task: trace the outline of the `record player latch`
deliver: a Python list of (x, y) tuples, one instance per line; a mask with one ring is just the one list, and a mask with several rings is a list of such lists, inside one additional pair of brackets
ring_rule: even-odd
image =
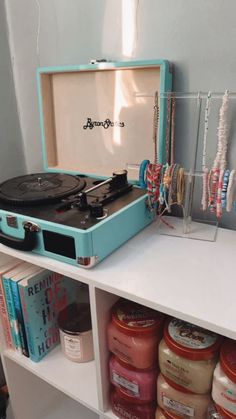
[(40, 231), (40, 227), (36, 224), (28, 221), (24, 222), (23, 221), (23, 225), (24, 229), (32, 232), (38, 232)]

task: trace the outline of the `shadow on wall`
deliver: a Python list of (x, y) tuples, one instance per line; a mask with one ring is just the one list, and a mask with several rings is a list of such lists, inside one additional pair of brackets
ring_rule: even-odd
[(1, 94), (0, 105), (0, 181), (1, 181), (19, 174), (25, 173), (26, 169), (23, 148), (23, 143), (21, 133), (14, 86), (11, 64), (10, 53), (7, 34), (6, 15), (5, 16), (4, 2), (0, 2), (0, 49), (1, 53), (0, 70), (0, 90)]

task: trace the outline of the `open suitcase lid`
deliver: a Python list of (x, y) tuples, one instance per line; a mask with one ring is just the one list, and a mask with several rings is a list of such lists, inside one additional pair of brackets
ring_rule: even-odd
[[(49, 171), (93, 175), (104, 177), (111, 176), (115, 170), (124, 169), (140, 164), (141, 160), (148, 159), (153, 162), (154, 156), (153, 131), (153, 113), (155, 92), (159, 94), (171, 90), (172, 79), (168, 61), (162, 60), (153, 60), (151, 61), (136, 61), (116, 63), (102, 63), (69, 67), (39, 68), (38, 73), (38, 89), (43, 152), (45, 170)], [(165, 159), (165, 147), (166, 109), (165, 100), (161, 98), (160, 108), (158, 138), (159, 136), (158, 148), (159, 162), (163, 163)], [(129, 171), (129, 180), (137, 179), (137, 169)]]

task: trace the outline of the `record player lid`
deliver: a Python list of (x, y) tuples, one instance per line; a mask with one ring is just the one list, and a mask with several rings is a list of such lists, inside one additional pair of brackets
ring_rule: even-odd
[[(109, 176), (114, 170), (122, 168), (129, 168), (133, 165), (139, 165), (142, 160), (147, 159), (153, 161), (154, 156), (153, 133), (153, 117), (154, 97), (156, 92), (160, 93), (171, 90), (171, 76), (168, 62), (163, 59), (143, 62), (104, 63), (68, 68), (42, 68), (38, 70), (38, 88), (41, 119), (42, 136), (45, 170), (69, 172), (105, 176)], [(165, 160), (165, 137), (166, 113), (163, 105), (166, 100), (162, 99), (160, 105), (159, 132), (159, 151), (160, 163)], [(135, 179), (138, 172), (136, 166), (136, 171), (130, 171), (128, 179)]]

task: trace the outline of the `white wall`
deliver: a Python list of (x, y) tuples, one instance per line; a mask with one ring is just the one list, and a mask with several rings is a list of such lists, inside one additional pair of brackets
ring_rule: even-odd
[[(113, 60), (163, 58), (167, 59), (174, 64), (174, 91), (223, 91), (227, 88), (231, 91), (236, 91), (236, 56), (235, 51), (236, 27), (235, 22), (236, 0), (35, 0), (4, 0), (6, 4), (12, 55), (17, 98), (20, 111), (20, 119), (28, 173), (43, 170), (35, 75), (37, 66), (80, 64), (88, 63), (91, 58), (105, 58)], [(236, 167), (236, 147), (235, 134), (232, 139), (230, 163), (232, 167)], [(134, 44), (130, 51), (126, 51), (129, 33), (134, 35)], [(223, 223), (231, 226), (235, 225), (234, 215), (230, 214)], [(125, 14), (131, 7), (131, 17), (127, 26), (125, 24)]]
[(26, 172), (23, 150), (22, 141), (16, 103), (11, 64), (9, 46), (7, 36), (7, 29), (5, 19), (4, 3), (0, 1), (0, 181)]
[[(223, 91), (227, 88), (236, 91), (236, 58), (234, 42), (236, 38), (236, 4), (235, 0), (114, 0), (5, 0), (7, 8), (15, 76), (17, 96), (21, 114), (21, 125), (25, 148), (28, 171), (36, 171), (42, 169), (39, 122), (36, 92), (35, 73), (37, 65), (54, 65), (87, 63), (91, 58), (102, 57), (118, 60), (125, 59), (122, 42), (122, 4), (134, 5), (136, 29), (134, 27), (136, 46), (131, 54), (132, 59), (165, 58), (174, 63), (175, 69), (174, 88), (178, 91)], [(41, 7), (40, 40), (40, 55), (38, 58), (36, 50), (38, 15), (38, 2)]]

